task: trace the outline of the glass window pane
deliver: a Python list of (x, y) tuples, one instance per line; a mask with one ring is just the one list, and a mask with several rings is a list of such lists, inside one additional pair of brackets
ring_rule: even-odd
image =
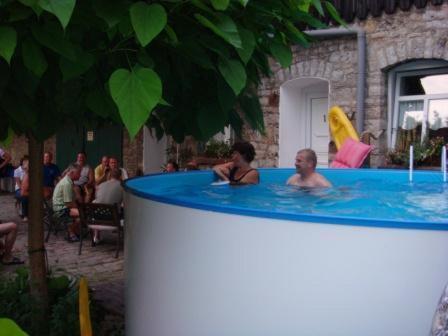
[(422, 76), (406, 76), (408, 77), (403, 77), (401, 78), (400, 89), (400, 96), (417, 95), (424, 95), (425, 93), (422, 85), (420, 80)]
[(423, 108), (424, 104), (423, 100), (415, 100), (413, 101), (399, 102), (399, 116), (397, 132), (396, 144), (395, 148), (399, 151), (407, 151), (410, 144), (419, 143), (421, 138), (422, 124), (424, 116)]
[(399, 102), (399, 118), (398, 127), (407, 130), (415, 129), (418, 126), (422, 124), (424, 116), (423, 105), (423, 100), (416, 100), (414, 101)]
[(430, 129), (435, 130), (448, 127), (448, 99), (435, 99), (429, 101), (428, 122)]
[(448, 93), (448, 74), (425, 75), (421, 75), (409, 76), (401, 77), (400, 88), (400, 96), (419, 95), (437, 94), (441, 94)]

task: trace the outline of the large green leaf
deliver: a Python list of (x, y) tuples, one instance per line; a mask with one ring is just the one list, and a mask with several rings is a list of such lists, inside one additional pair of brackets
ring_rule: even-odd
[(322, 22), (308, 13), (304, 11), (299, 10), (291, 13), (293, 18), (298, 22), (302, 22), (306, 23), (312, 27), (317, 28), (323, 28), (327, 27), (325, 23)]
[(14, 3), (7, 7), (8, 14), (8, 18), (7, 22), (15, 22), (22, 21), (27, 19), (31, 16), (33, 16), (33, 11), (29, 8), (25, 7), (18, 3)]
[(308, 12), (311, 2), (311, 0), (299, 0), (298, 6), (299, 10), (306, 12)]
[(240, 100), (240, 106), (244, 112), (245, 118), (251, 127), (258, 130), (263, 134), (265, 133), (264, 120), (263, 116), (263, 112), (261, 108), (258, 96), (254, 95), (243, 95)]
[(321, 0), (312, 0), (312, 4), (321, 16), (324, 16), (324, 12), (321, 2)]
[[(14, 135), (14, 133), (10, 126), (7, 130), (6, 134), (7, 134), (5, 139), (1, 140), (0, 139), (0, 142), (3, 146), (8, 147), (12, 142)], [(0, 138), (1, 139), (1, 136)]]
[(0, 103), (3, 109), (9, 116), (11, 120), (15, 122), (19, 126), (22, 131), (29, 130), (34, 130), (36, 126), (37, 122), (37, 118), (36, 109), (32, 107), (33, 102), (25, 95), (22, 94), (18, 95), (14, 94), (14, 92), (10, 91), (6, 94), (4, 94)]
[(248, 30), (243, 28), (239, 28), (239, 33), (242, 43), (242, 48), (240, 49), (235, 49), (245, 65), (246, 64), (247, 64), (251, 57), (255, 47), (256, 43), (254, 36), (252, 32)]
[(327, 10), (333, 19), (339, 24), (345, 27), (347, 27), (347, 23), (343, 20), (336, 9), (333, 5), (333, 4), (328, 1), (325, 1), (325, 6)]
[(214, 65), (213, 63), (207, 54), (206, 50), (197, 42), (201, 41), (187, 40), (178, 45), (177, 49), (183, 57), (205, 69), (214, 70)]
[(120, 115), (131, 136), (134, 137), (150, 116), (151, 111), (158, 103), (162, 95), (162, 84), (160, 78), (153, 70), (146, 68), (140, 68), (130, 71), (123, 69), (118, 69), (112, 74), (109, 80), (109, 84), (111, 95), (118, 107)]
[(39, 0), (19, 0), (19, 2), (26, 6), (30, 7), (36, 14), (39, 17), (43, 10), (38, 4)]
[(226, 10), (229, 4), (229, 0), (211, 0), (212, 6), (217, 10)]
[(105, 119), (106, 119), (112, 115), (117, 114), (118, 112), (116, 107), (110, 96), (105, 94), (107, 93), (103, 90), (99, 89), (100, 90), (93, 90), (89, 92), (86, 98), (86, 104), (89, 109), (97, 115)]
[(33, 26), (31, 30), (34, 37), (40, 44), (65, 57), (74, 62), (76, 61), (76, 55), (75, 48), (65, 37), (63, 33), (60, 29), (57, 24), (55, 25), (48, 25), (43, 28), (37, 25)]
[(205, 105), (200, 108), (197, 113), (197, 120), (200, 131), (203, 139), (208, 139), (217, 133), (223, 130), (225, 123), (228, 119), (228, 114), (219, 109), (219, 105), (213, 104)]
[(0, 321), (0, 329), (3, 335), (16, 336), (24, 336), (29, 335), (23, 331), (14, 321), (6, 318), (1, 318)]
[(48, 68), (48, 64), (42, 51), (39, 45), (31, 38), (27, 38), (22, 44), (22, 58), (25, 66), (38, 77), (40, 78), (47, 69)]
[(69, 22), (75, 6), (77, 0), (39, 0), (39, 6), (45, 10), (53, 14), (57, 17), (64, 29), (66, 28)]
[(232, 45), (236, 48), (242, 48), (242, 44), (241, 39), (239, 35), (237, 27), (235, 23), (229, 16), (222, 14), (217, 13), (213, 19), (209, 19), (200, 14), (195, 14), (196, 19), (204, 26), (210, 29), (216, 34)]
[(132, 25), (135, 32), (138, 40), (143, 47), (147, 45), (163, 30), (166, 25), (167, 21), (167, 16), (164, 7), (158, 4), (147, 5), (145, 2), (138, 2), (133, 4), (130, 8), (130, 16)]
[(292, 40), (296, 43), (306, 48), (309, 46), (309, 42), (306, 37), (304, 33), (303, 33), (294, 26), (290, 21), (286, 21), (285, 24), (289, 32), (292, 36)]
[(97, 15), (106, 22), (109, 27), (110, 28), (118, 24), (127, 13), (128, 11), (128, 5), (125, 1), (93, 0), (93, 7)]
[(274, 57), (280, 64), (283, 68), (289, 67), (291, 65), (292, 59), (292, 53), (290, 47), (289, 47), (278, 41), (273, 41), (270, 47), (271, 52)]
[(59, 65), (63, 75), (63, 81), (69, 80), (83, 74), (93, 65), (94, 61), (94, 57), (90, 54), (80, 49), (76, 51), (76, 61), (74, 62), (64, 57), (61, 57)]
[(246, 6), (249, 1), (250, 0), (240, 0), (240, 2), (245, 8)]
[(218, 101), (222, 111), (228, 112), (229, 111), (233, 108), (234, 108), (236, 101), (236, 97), (233, 91), (230, 87), (224, 80), (221, 79), (217, 81), (217, 91), (216, 93), (218, 97)]
[(17, 33), (12, 27), (2, 26), (0, 28), (0, 56), (2, 57), (10, 64), (11, 59), (14, 53), (17, 42)]
[(234, 60), (221, 60), (218, 65), (220, 71), (222, 75), (226, 81), (232, 89), (237, 96), (246, 85), (246, 74), (245, 69), (240, 61)]

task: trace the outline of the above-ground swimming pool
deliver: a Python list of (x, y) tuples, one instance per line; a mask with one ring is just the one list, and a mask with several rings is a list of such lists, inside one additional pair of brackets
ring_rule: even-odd
[(125, 253), (127, 335), (181, 336), (280, 335), (321, 336), (338, 335), (407, 336), (428, 335), (438, 300), (448, 279), (448, 185), (443, 183), (441, 172), (415, 172), (413, 182), (408, 182), (408, 172), (391, 170), (320, 170), (335, 186), (329, 189), (306, 190), (284, 185), (287, 178), (295, 172), (291, 169), (262, 169), (260, 186), (210, 185), (216, 179), (211, 171), (152, 175), (127, 181)]

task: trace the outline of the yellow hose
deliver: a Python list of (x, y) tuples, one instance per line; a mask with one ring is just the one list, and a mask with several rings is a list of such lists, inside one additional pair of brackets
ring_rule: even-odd
[(83, 277), (81, 277), (79, 283), (79, 308), (80, 330), (80, 336), (92, 336), (92, 330), (90, 317), (89, 302), (89, 296), (88, 291), (87, 280)]

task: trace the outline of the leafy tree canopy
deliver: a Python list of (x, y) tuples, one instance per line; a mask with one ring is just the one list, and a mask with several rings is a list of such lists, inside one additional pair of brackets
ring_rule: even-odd
[(5, 139), (13, 132), (17, 134), (27, 133), (39, 140), (44, 140), (69, 123), (96, 126), (104, 122), (123, 123), (133, 137), (145, 123), (155, 129), (159, 136), (164, 133), (171, 135), (179, 142), (188, 134), (200, 140), (207, 139), (230, 124), (238, 133), (244, 120), (252, 127), (260, 131), (264, 130), (263, 117), (256, 92), (261, 76), (270, 74), (268, 57), (272, 56), (284, 67), (288, 67), (292, 61), (291, 45), (297, 44), (306, 47), (310, 40), (299, 28), (305, 25), (318, 28), (326, 27), (319, 19), (328, 14), (338, 21), (338, 16), (330, 2), (318, 0), (163, 0), (153, 1), (109, 0), (0, 0), (0, 139)]

